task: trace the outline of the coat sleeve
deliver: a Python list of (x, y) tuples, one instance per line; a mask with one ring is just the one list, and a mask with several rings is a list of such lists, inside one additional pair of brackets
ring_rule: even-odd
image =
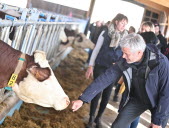
[(168, 75), (169, 71), (169, 62), (167, 58), (165, 56), (164, 58), (166, 59), (162, 59), (160, 62), (159, 68), (159, 72), (158, 74), (159, 78), (158, 95), (159, 95), (157, 101), (158, 99), (156, 107), (154, 108), (154, 112), (152, 114), (152, 122), (157, 125), (161, 125), (163, 121), (167, 118), (168, 118), (169, 114), (169, 73)]
[(79, 98), (81, 100), (84, 102), (89, 103), (96, 95), (107, 87), (111, 84), (113, 84), (117, 81), (119, 80), (122, 75), (123, 72), (122, 71), (118, 66), (119, 65), (114, 64), (116, 65), (113, 65), (104, 72), (106, 73), (104, 73), (95, 79), (84, 91)]
[(89, 66), (94, 66), (95, 65), (95, 61), (100, 50), (102, 46), (104, 41), (104, 36), (103, 38), (104, 31), (102, 31), (99, 37), (95, 47), (93, 51), (89, 62)]

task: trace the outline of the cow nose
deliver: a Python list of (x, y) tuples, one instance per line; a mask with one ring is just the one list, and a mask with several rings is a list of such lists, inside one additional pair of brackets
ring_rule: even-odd
[(68, 97), (63, 98), (66, 100), (66, 105), (68, 106), (70, 103), (70, 101)]

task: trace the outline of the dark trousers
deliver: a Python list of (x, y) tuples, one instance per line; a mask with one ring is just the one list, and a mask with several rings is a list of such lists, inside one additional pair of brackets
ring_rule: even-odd
[[(146, 105), (143, 104), (138, 101), (138, 100), (131, 98), (126, 105), (122, 109), (113, 123), (111, 127), (112, 128), (128, 128), (129, 125), (139, 116), (145, 111), (148, 109), (150, 109), (150, 106)], [(167, 124), (168, 118), (162, 123), (162, 128), (165, 128), (166, 124)]]
[[(100, 105), (97, 116), (100, 117), (101, 117), (105, 109), (110, 97), (113, 85), (112, 84), (110, 85), (101, 92), (94, 97), (91, 102), (90, 109), (90, 116), (94, 116), (96, 111), (96, 107), (97, 108), (100, 97), (102, 96), (102, 98), (100, 104)], [(94, 70), (94, 79), (95, 79), (100, 75), (105, 72), (105, 71), (107, 68), (103, 66), (97, 65), (95, 65)]]

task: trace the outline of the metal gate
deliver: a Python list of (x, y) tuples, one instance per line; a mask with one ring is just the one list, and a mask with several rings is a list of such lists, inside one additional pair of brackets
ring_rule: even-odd
[[(67, 26), (71, 27), (73, 25), (77, 25), (78, 27), (78, 23), (72, 22), (46, 22), (35, 20), (37, 21), (29, 20), (21, 20), (23, 19), (17, 20), (4, 20), (0, 19), (0, 39), (15, 49), (20, 50), (20, 51), (29, 55), (32, 55), (35, 50), (41, 50), (45, 52), (47, 57), (47, 60), (49, 60), (56, 56), (57, 55), (61, 55), (59, 54), (60, 38), (60, 34), (64, 29)], [(3, 120), (7, 114), (11, 109), (12, 111), (15, 105), (16, 104), (21, 104), (20, 100), (18, 98), (14, 93), (13, 91), (6, 91), (4, 88), (0, 89), (0, 125), (3, 121)], [(7, 102), (7, 106), (3, 106), (2, 102)], [(12, 37), (12, 39), (9, 38)]]

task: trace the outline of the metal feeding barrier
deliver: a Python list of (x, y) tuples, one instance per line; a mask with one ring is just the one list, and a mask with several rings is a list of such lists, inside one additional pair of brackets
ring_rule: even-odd
[[(60, 32), (65, 26), (66, 25), (71, 25), (75, 23), (56, 22), (41, 22), (23, 21), (19, 21), (1, 20), (0, 23), (0, 40), (2, 40), (10, 45), (14, 48), (23, 52), (24, 53), (31, 55), (36, 50), (41, 50), (45, 52), (46, 52), (48, 61), (55, 53), (57, 53), (58, 52), (59, 42), (60, 44), (59, 39)], [(13, 40), (11, 40), (10, 41), (9, 36), (13, 36)], [(13, 30), (14, 32), (14, 33), (12, 32)], [(14, 35), (9, 35), (12, 34)]]
[[(48, 60), (50, 61), (52, 59), (57, 55), (61, 55), (59, 50), (60, 40), (60, 35), (61, 31), (63, 31), (65, 27), (70, 26), (68, 27), (75, 26), (74, 25), (78, 27), (79, 23), (77, 22), (72, 22), (58, 21), (58, 16), (55, 16), (55, 21), (51, 14), (47, 14), (46, 19), (38, 19), (39, 15), (43, 15), (40, 13), (35, 9), (35, 10), (28, 9), (24, 9), (18, 8), (20, 9), (16, 9), (22, 14), (19, 20), (14, 17), (6, 15), (4, 19), (0, 19), (0, 39), (15, 49), (19, 50), (24, 53), (30, 55), (32, 55), (35, 50), (40, 50), (45, 52)], [(8, 91), (3, 88), (1, 89), (0, 90), (0, 124), (2, 123), (6, 115), (12, 110), (16, 110), (14, 109), (16, 105), (17, 104), (21, 105), (22, 104), (18, 98), (14, 93), (13, 91)], [(7, 4), (6, 6), (2, 6), (0, 5), (1, 8), (7, 8)], [(4, 106), (3, 105), (4, 101), (8, 105)], [(49, 19), (52, 17), (52, 20)], [(29, 13), (29, 17), (27, 16)], [(12, 116), (12, 114), (9, 115)], [(65, 21), (65, 16), (64, 19)]]
[[(35, 50), (40, 50), (45, 52), (47, 56), (47, 59), (50, 61), (51, 58), (55, 57), (56, 54), (59, 54), (59, 48), (60, 42), (59, 38), (61, 30), (63, 30), (65, 26), (70, 25), (70, 26), (75, 24), (75, 23), (55, 22), (45, 22), (25, 21), (21, 21), (19, 20), (15, 21), (5, 20), (1, 20), (0, 23), (0, 39), (15, 49), (20, 50), (20, 51), (29, 55), (32, 55)], [(2, 102), (4, 98), (1, 98), (5, 96), (3, 95), (4, 89), (0, 89), (0, 102)], [(12, 40), (9, 39), (10, 36), (12, 36)]]

